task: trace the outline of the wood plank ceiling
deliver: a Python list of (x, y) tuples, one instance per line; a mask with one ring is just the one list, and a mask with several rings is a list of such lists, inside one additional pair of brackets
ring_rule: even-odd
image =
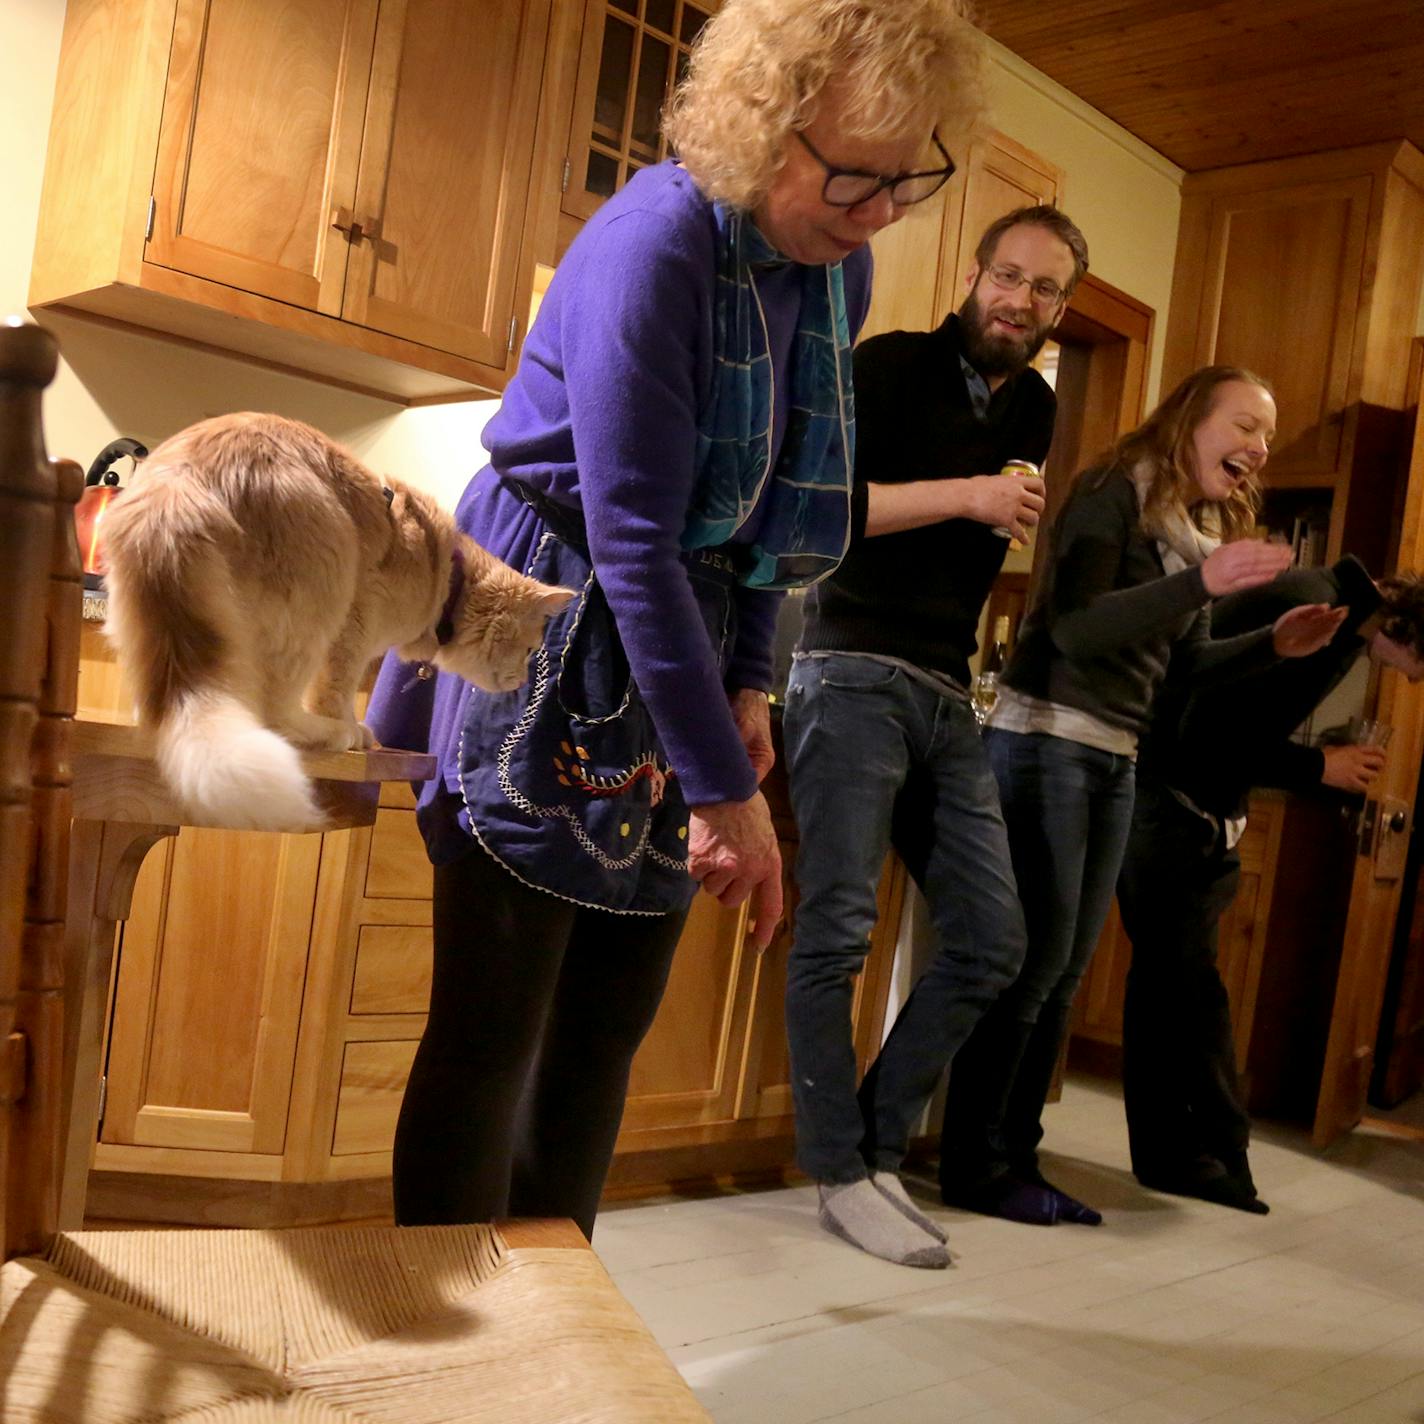
[(1424, 149), (1424, 0), (1154, 0), (979, 0), (980, 25), (996, 40), (1188, 171), (1404, 138)]

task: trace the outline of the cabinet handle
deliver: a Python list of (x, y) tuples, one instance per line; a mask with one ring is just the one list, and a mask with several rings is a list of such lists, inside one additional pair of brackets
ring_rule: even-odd
[(333, 209), (331, 220), (331, 227), (345, 234), (351, 242), (359, 242), (364, 238), (374, 241), (380, 236), (380, 221), (368, 216), (354, 213), (350, 208), (340, 206)]

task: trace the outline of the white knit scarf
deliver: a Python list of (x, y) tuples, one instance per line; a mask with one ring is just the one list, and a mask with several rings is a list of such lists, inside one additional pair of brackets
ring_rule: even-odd
[[(1165, 573), (1170, 574), (1201, 564), (1220, 543), (1220, 512), (1216, 505), (1204, 502), (1191, 512), (1175, 504), (1162, 512), (1154, 532)], [(1137, 495), (1139, 510), (1144, 509), (1152, 480), (1152, 469), (1146, 462), (1141, 460), (1130, 473)]]

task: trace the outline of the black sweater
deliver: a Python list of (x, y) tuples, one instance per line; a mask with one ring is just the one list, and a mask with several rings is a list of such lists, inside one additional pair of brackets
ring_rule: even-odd
[(957, 519), (873, 538), (864, 535), (868, 485), (996, 474), (1008, 459), (1025, 459), (1041, 465), (1051, 444), (1056, 406), (1053, 392), (1035, 370), (1027, 370), (995, 390), (985, 422), (975, 418), (960, 360), (959, 320), (953, 314), (934, 332), (891, 332), (865, 341), (855, 352), (856, 462), (856, 528), (851, 547), (837, 571), (808, 592), (800, 649), (874, 653), (896, 657), (967, 683), (982, 606), (1001, 567), (1008, 541), (977, 520)]
[(1001, 681), (1022, 693), (1085, 711), (1108, 724), (1139, 734), (1147, 729), (1152, 701), (1175, 650), (1184, 674), (1199, 680), (1240, 676), (1275, 661), (1268, 629), (1232, 639), (1213, 640), (1205, 606), (1208, 600), (1199, 566), (1166, 576), (1155, 540), (1141, 529), (1136, 491), (1126, 471), (1115, 468), (1084, 472), (1055, 520), (1041, 587)]
[(1228, 635), (1268, 626), (1287, 609), (1314, 602), (1349, 607), (1345, 622), (1327, 647), (1307, 658), (1285, 660), (1230, 688), (1194, 688), (1174, 662), (1140, 753), (1139, 774), (1155, 777), (1187, 795), (1199, 808), (1222, 817), (1242, 814), (1252, 785), (1304, 790), (1319, 786), (1325, 765), (1322, 751), (1290, 741), (1290, 734), (1338, 683), (1366, 648), (1358, 629), (1380, 606), (1380, 596), (1364, 567), (1348, 555), (1330, 569), (1290, 570), (1268, 585), (1219, 600), (1211, 607), (1212, 630)]

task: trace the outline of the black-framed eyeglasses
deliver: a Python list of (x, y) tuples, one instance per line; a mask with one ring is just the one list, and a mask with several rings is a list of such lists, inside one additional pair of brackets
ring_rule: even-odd
[(930, 137), (946, 163), (943, 168), (888, 176), (834, 166), (821, 155), (804, 133), (797, 131), (796, 136), (826, 171), (821, 200), (832, 206), (850, 208), (871, 200), (883, 190), (889, 189), (893, 204), (903, 207), (922, 202), (935, 194), (956, 171), (956, 165), (934, 132)]
[(1033, 298), (1045, 306), (1054, 306), (1068, 295), (1066, 290), (1058, 286), (1051, 278), (1032, 279), (1016, 267), (1000, 264), (988, 264), (984, 271), (994, 285), (1005, 291), (1017, 291), (1022, 284), (1029, 283)]

